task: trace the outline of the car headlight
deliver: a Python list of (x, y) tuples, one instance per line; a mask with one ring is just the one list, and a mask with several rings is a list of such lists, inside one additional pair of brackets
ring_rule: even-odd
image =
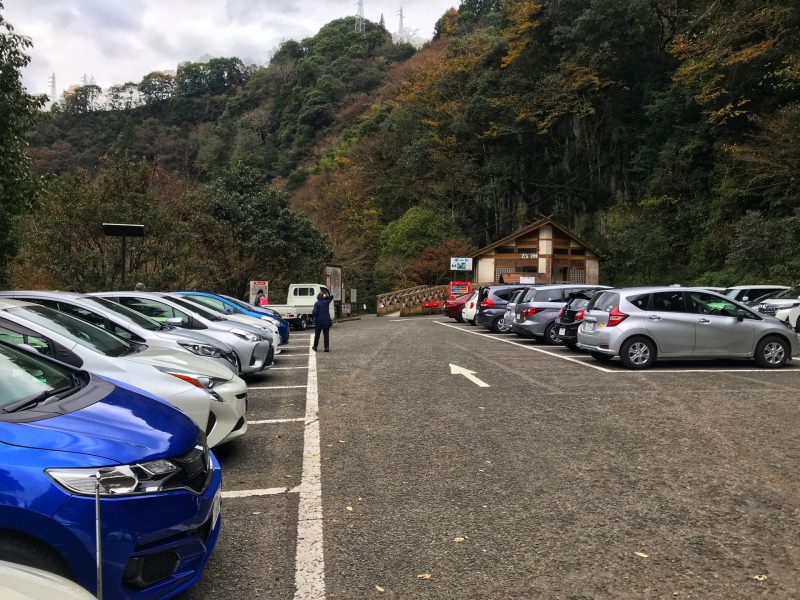
[(240, 329), (231, 329), (230, 332), (240, 338), (252, 342), (256, 342), (260, 341), (259, 336), (250, 332)]
[(81, 495), (94, 496), (97, 482), (99, 482), (99, 495), (108, 496), (155, 493), (159, 492), (168, 479), (178, 471), (179, 467), (171, 461), (166, 459), (160, 459), (143, 463), (96, 468), (45, 469), (46, 474), (56, 483), (70, 492)]
[(172, 370), (165, 368), (159, 368), (162, 372), (182, 380), (204, 390), (216, 401), (223, 402), (223, 400), (214, 389), (215, 385), (225, 384), (226, 380), (218, 378)]
[(207, 357), (218, 358), (223, 356), (223, 353), (217, 348), (211, 345), (184, 341), (178, 341), (179, 345), (185, 349), (197, 355)]

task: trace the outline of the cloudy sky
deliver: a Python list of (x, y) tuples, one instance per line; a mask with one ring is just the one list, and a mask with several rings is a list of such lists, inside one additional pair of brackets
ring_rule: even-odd
[[(128, 81), (138, 82), (149, 71), (175, 69), (179, 62), (198, 59), (207, 54), (213, 56), (236, 56), (263, 63), (280, 42), (287, 39), (301, 39), (317, 32), (321, 26), (333, 19), (355, 14), (355, 0), (3, 0), (5, 6), (4, 17), (21, 34), (33, 39), (32, 62), (24, 74), (25, 84), (31, 92), (46, 93), (48, 76), (55, 71), (58, 92), (79, 81), (85, 73), (103, 87)], [(459, 0), (365, 0), (365, 17), (376, 22), (383, 12), (389, 31), (398, 30), (398, 11), (403, 5), (406, 27), (426, 39), (431, 37), (435, 22), (448, 7), (458, 5)]]

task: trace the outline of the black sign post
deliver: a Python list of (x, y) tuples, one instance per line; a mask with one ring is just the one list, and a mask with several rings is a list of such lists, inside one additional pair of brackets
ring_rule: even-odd
[(125, 290), (126, 268), (127, 237), (135, 237), (144, 238), (144, 225), (138, 224), (125, 224), (103, 223), (103, 230), (105, 235), (111, 237), (122, 237), (122, 243), (121, 288)]

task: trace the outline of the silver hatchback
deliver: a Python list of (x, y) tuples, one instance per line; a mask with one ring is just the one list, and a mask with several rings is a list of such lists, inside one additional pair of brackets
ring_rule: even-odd
[(771, 368), (781, 367), (800, 353), (798, 337), (792, 329), (774, 318), (762, 316), (719, 294), (696, 288), (664, 287), (617, 289), (598, 292), (587, 307), (585, 318), (578, 332), (578, 347), (587, 350), (597, 360), (608, 361), (617, 355), (629, 369), (646, 369), (659, 358), (753, 358), (760, 367)]

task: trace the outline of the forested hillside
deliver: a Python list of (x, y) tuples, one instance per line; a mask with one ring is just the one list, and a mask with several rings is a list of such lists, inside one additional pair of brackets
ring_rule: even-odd
[(448, 275), (440, 266), (448, 258), (496, 239), (545, 214), (576, 230), (602, 252), (601, 279), (614, 284), (675, 282), (723, 285), (752, 280), (789, 283), (800, 278), (800, 7), (791, 0), (629, 0), (466, 0), (436, 23), (436, 39), (419, 51), (392, 44), (384, 28), (368, 23), (366, 35), (354, 32), (352, 19), (335, 20), (311, 39), (283, 44), (266, 68), (254, 69), (232, 59), (182, 64), (174, 78), (153, 72), (139, 84), (108, 91), (101, 106), (99, 90), (74, 89), (32, 135), (33, 153), (38, 173), (93, 169), (101, 158), (122, 153), (157, 161), (160, 168), (205, 184), (240, 168), (291, 194), (291, 208), (306, 214), (329, 241), (335, 262), (345, 265), (349, 281), (376, 292), (414, 282), (434, 283)]

